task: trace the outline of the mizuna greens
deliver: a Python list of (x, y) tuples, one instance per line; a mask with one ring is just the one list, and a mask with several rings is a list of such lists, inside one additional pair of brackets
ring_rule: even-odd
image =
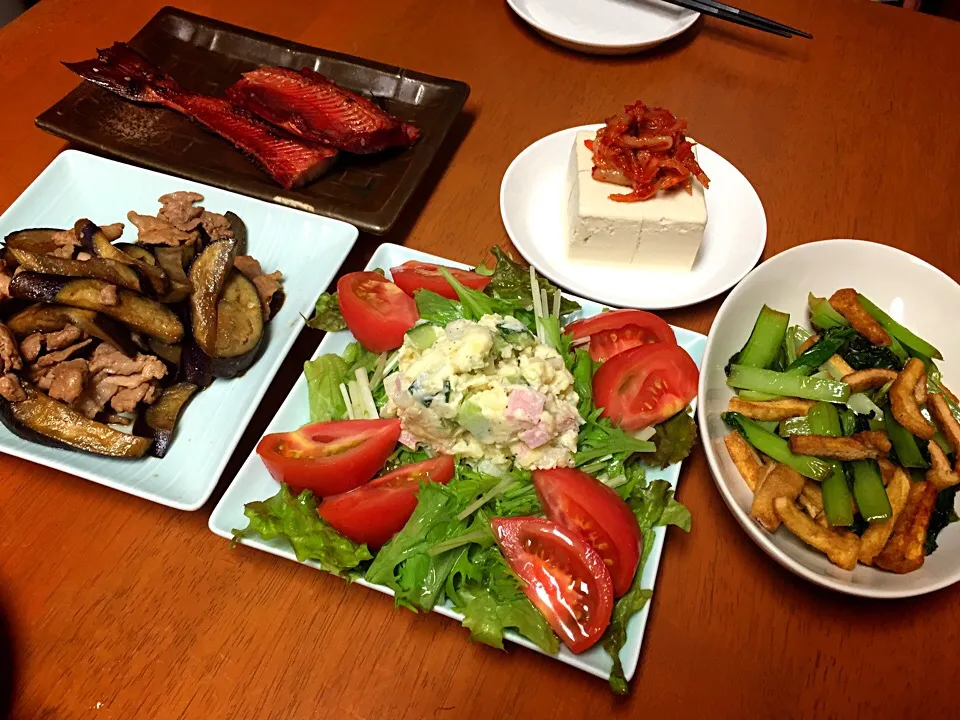
[[(516, 465), (504, 466), (455, 458), (454, 476), (447, 484), (420, 482), (416, 506), (403, 528), (375, 553), (346, 539), (316, 515), (317, 501), (308, 490), (297, 496), (284, 484), (273, 498), (246, 505), (249, 527), (234, 532), (237, 539), (256, 536), (286, 539), (301, 561), (315, 560), (322, 568), (350, 580), (359, 578), (392, 589), (397, 604), (418, 613), (443, 604), (461, 613), (473, 640), (502, 649), (504, 633), (513, 629), (547, 653), (556, 654), (561, 644), (544, 617), (523, 592), (523, 585), (505, 561), (491, 530), (490, 519), (543, 515), (529, 472)], [(638, 436), (626, 433), (601, 415), (592, 398), (592, 379), (597, 367), (584, 346), (572, 348), (570, 336), (563, 332), (563, 318), (581, 309), (536, 273), (517, 264), (496, 247), (496, 266), (477, 270), (492, 277), (484, 291), (467, 288), (444, 270), (439, 270), (460, 298), (454, 301), (425, 289), (413, 294), (421, 320), (442, 327), (455, 320), (477, 321), (492, 314), (519, 319), (526, 330), (508, 329), (554, 348), (572, 375), (582, 418), (573, 463), (617, 492), (634, 514), (644, 539), (640, 563), (629, 591), (616, 601), (609, 626), (600, 643), (613, 658), (612, 689), (619, 694), (628, 691), (618, 655), (626, 640), (628, 621), (644, 607), (652, 591), (643, 588), (643, 566), (653, 546), (655, 528), (671, 525), (690, 531), (690, 515), (664, 480), (647, 480), (646, 466), (665, 467), (687, 457), (697, 437), (691, 415), (680, 413)], [(384, 380), (396, 366), (398, 352), (371, 353), (353, 342), (339, 355), (324, 355), (305, 363), (311, 422), (377, 417), (387, 402)], [(335, 330), (342, 323), (334, 296), (326, 295), (320, 298), (311, 326)], [(411, 450), (400, 445), (385, 463), (385, 472), (430, 458), (431, 450)]]

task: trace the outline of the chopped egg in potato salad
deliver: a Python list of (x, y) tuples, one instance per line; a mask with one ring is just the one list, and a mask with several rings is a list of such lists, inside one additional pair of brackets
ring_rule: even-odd
[(427, 323), (409, 330), (400, 349), (398, 370), (383, 381), (389, 398), (380, 415), (400, 418), (403, 430), (400, 441), (409, 447), (424, 445), (440, 453), (505, 464), (514, 460), (521, 468), (542, 469), (572, 466), (581, 419), (577, 407), (579, 398), (574, 389), (574, 379), (556, 350), (539, 342), (517, 318), (486, 314), (479, 321), (457, 320), (442, 328)]

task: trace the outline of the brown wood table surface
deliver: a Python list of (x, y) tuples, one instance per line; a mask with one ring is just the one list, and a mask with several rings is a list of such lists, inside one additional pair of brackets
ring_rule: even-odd
[[(960, 586), (908, 601), (866, 601), (834, 594), (797, 579), (768, 559), (737, 526), (715, 488), (700, 450), (683, 468), (680, 496), (695, 516), (692, 535), (670, 531), (632, 697), (613, 698), (604, 682), (521, 648), (502, 652), (468, 642), (465, 631), (441, 616), (395, 611), (390, 598), (250, 549), (233, 550), (206, 529), (209, 513), (320, 340), (320, 332), (304, 331), (250, 427), (210, 503), (197, 513), (176, 512), (7, 455), (0, 460), (0, 634), (12, 638), (13, 672), (0, 675), (0, 694), (15, 687), (14, 718), (344, 718), (579, 718), (609, 715), (643, 717), (954, 717)], [(542, 41), (497, 0), (332, 2), (195, 0), (183, 8), (289, 39), (467, 81), (474, 91), (444, 155), (389, 240), (472, 263), (505, 238), (498, 212), (499, 181), (510, 160), (532, 141), (555, 130), (598, 120), (637, 96), (688, 116), (696, 137), (737, 165), (754, 184), (766, 208), (769, 230), (765, 258), (802, 242), (831, 237), (867, 238), (909, 250), (954, 275), (960, 270), (960, 202), (960, 137), (955, 128), (960, 89), (960, 25), (859, 0), (751, 0), (750, 9), (813, 32), (815, 41), (785, 40), (710, 21), (645, 56), (601, 59), (571, 53)], [(10, 204), (64, 145), (34, 128), (33, 118), (78, 83), (57, 61), (90, 57), (93, 49), (133, 35), (161, 6), (152, 0), (45, 0), (0, 32), (0, 210)], [(721, 299), (665, 315), (674, 323), (706, 333)], [(377, 238), (363, 237), (345, 268), (358, 269), (377, 245)]]

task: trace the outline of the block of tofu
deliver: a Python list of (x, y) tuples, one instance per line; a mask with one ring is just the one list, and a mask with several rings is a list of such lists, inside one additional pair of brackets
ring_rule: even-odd
[(608, 197), (612, 194), (629, 192), (629, 188), (594, 180), (592, 176), (592, 155), (583, 142), (596, 137), (594, 132), (579, 132), (571, 154), (568, 174), (569, 192), (567, 208), (568, 234), (568, 254), (571, 260), (607, 265), (687, 272), (692, 269), (702, 241), (707, 219), (707, 213), (703, 186), (696, 179), (692, 179), (692, 194), (682, 190), (662, 192), (649, 200), (637, 202), (615, 202)]

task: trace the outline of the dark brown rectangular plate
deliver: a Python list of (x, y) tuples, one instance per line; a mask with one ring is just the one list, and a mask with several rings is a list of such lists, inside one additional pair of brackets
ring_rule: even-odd
[[(245, 72), (263, 65), (313, 68), (344, 87), (376, 99), (390, 112), (422, 129), (422, 137), (413, 147), (369, 156), (342, 155), (331, 170), (315, 182), (296, 190), (285, 190), (228, 143), (172, 110), (134, 104), (86, 81), (36, 119), (37, 127), (82, 146), (136, 164), (347, 222), (371, 233), (384, 234), (390, 229), (424, 175), (469, 95), (469, 85), (295, 43), (168, 7), (152, 18), (129, 43), (188, 89), (219, 96)], [(96, 55), (92, 47), (87, 57)]]

